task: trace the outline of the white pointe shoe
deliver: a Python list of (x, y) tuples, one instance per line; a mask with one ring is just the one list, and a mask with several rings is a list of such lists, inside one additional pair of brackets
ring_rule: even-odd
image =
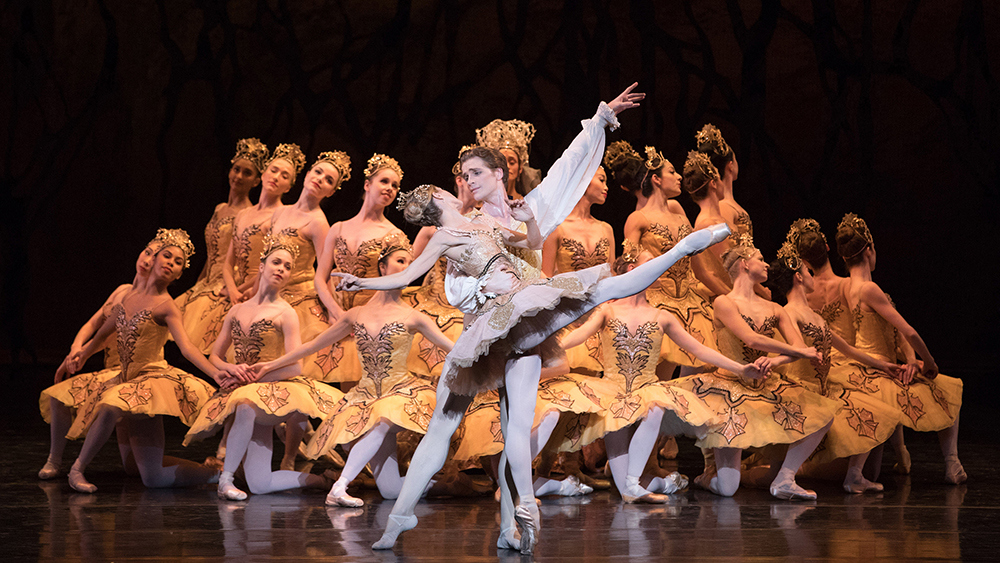
[(521, 531), (519, 546), (519, 551), (523, 554), (531, 554), (537, 544), (540, 527), (540, 515), (537, 504), (530, 508), (523, 504), (519, 504), (515, 510), (515, 520), (520, 527)]
[(655, 489), (650, 488), (650, 492), (665, 494), (672, 494), (687, 488), (689, 484), (689, 480), (686, 476), (676, 471), (659, 480), (662, 484), (661, 486)]
[(576, 476), (570, 475), (560, 482), (559, 490), (555, 494), (561, 496), (577, 496), (586, 495), (592, 493), (594, 489), (591, 487), (580, 482), (580, 481)]
[(363, 499), (353, 497), (347, 494), (346, 489), (346, 484), (338, 480), (333, 485), (324, 502), (328, 505), (335, 505), (345, 507), (359, 507), (364, 505)]
[(248, 496), (245, 492), (237, 488), (233, 482), (233, 474), (224, 472), (219, 477), (217, 490), (217, 494), (220, 499), (238, 501), (246, 500)]
[(520, 550), (520, 539), (514, 526), (510, 528), (507, 528), (501, 531), (497, 541), (497, 548), (501, 549)]
[(730, 235), (731, 231), (729, 227), (724, 223), (720, 223), (691, 233), (678, 242), (675, 247), (688, 256), (696, 254), (723, 240)]
[(946, 483), (958, 485), (966, 482), (967, 478), (967, 475), (962, 465), (957, 456), (950, 456), (946, 458), (946, 464), (945, 481)]
[(793, 481), (784, 481), (780, 483), (772, 483), (769, 490), (773, 497), (783, 500), (816, 500), (817, 495), (814, 491), (805, 489)]
[(381, 538), (371, 546), (373, 550), (378, 550), (391, 549), (394, 545), (396, 540), (401, 533), (414, 528), (418, 522), (416, 515), (402, 516), (394, 515), (390, 514), (387, 526)]
[(844, 491), (851, 494), (862, 494), (866, 492), (880, 492), (884, 490), (883, 485), (879, 483), (870, 481), (866, 479), (860, 474), (853, 476), (849, 473), (843, 484)]

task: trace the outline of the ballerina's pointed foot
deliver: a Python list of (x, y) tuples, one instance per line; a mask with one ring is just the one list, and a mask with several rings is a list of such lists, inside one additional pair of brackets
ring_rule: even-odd
[(586, 495), (592, 493), (594, 489), (591, 487), (582, 483), (576, 476), (570, 475), (562, 481), (561, 480), (559, 490), (554, 494), (561, 496), (577, 496)]
[(967, 475), (961, 463), (956, 456), (954, 459), (946, 458), (946, 464), (945, 481), (950, 484), (958, 485), (966, 482), (967, 478)]
[(60, 464), (52, 462), (51, 460), (47, 460), (43, 467), (38, 474), (39, 479), (46, 480), (52, 479), (58, 476), (60, 469)]
[(724, 223), (720, 223), (707, 228), (711, 233), (712, 237), (709, 246), (716, 244), (726, 239), (731, 233), (730, 227)]
[(725, 239), (731, 232), (728, 226), (724, 222), (707, 228), (692, 232), (677, 243), (675, 247), (680, 249), (686, 255), (690, 256), (696, 254)]
[(625, 490), (621, 492), (622, 499), (627, 503), (631, 504), (635, 503), (664, 504), (669, 500), (667, 496), (662, 494), (653, 493), (644, 488), (639, 484), (638, 477), (627, 477)]
[(512, 527), (502, 530), (498, 539), (497, 544), (498, 549), (520, 550), (520, 539), (515, 528)]
[(72, 489), (78, 492), (91, 494), (97, 491), (97, 487), (86, 480), (82, 472), (74, 468), (69, 471), (68, 478), (69, 485)]
[(418, 521), (415, 515), (401, 516), (390, 514), (387, 526), (380, 540), (372, 545), (372, 549), (377, 550), (391, 549), (395, 545), (396, 540), (401, 533), (412, 529), (416, 526)]
[(247, 499), (247, 494), (235, 486), (233, 482), (233, 474), (231, 473), (223, 472), (219, 478), (217, 493), (219, 499), (239, 501)]
[(515, 511), (515, 520), (521, 529), (519, 545), (519, 549), (522, 554), (531, 554), (537, 544), (540, 527), (540, 515), (537, 504), (533, 503), (526, 504), (520, 503)]
[[(672, 494), (683, 490), (687, 488), (689, 484), (688, 477), (675, 471), (663, 478), (654, 479), (650, 484), (649, 490), (653, 493)], [(654, 489), (654, 482), (656, 485)]]
[(330, 505), (335, 505), (345, 507), (360, 507), (364, 505), (364, 500), (351, 496), (346, 491), (346, 483), (339, 480), (333, 484), (326, 498), (325, 504)]

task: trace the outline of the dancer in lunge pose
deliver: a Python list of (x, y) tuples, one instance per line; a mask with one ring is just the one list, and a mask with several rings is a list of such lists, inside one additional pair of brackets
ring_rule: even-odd
[[(330, 481), (321, 476), (286, 469), (288, 460), (283, 460), (281, 471), (272, 471), (274, 425), (299, 419), (324, 418), (333, 412), (342, 394), (339, 390), (304, 376), (299, 363), (261, 378), (249, 370), (249, 365), (278, 358), (283, 351), (299, 347), (299, 315), (282, 296), (282, 291), (293, 278), (300, 251), (296, 238), (271, 232), (265, 239), (265, 249), (260, 259), (257, 291), (250, 299), (233, 307), (224, 320), (224, 330), (214, 345), (210, 359), (215, 366), (236, 376), (226, 378), (220, 390), (208, 400), (184, 440), (184, 445), (210, 436), (229, 420), (231, 427), (226, 437), (226, 456), (218, 487), (219, 498), (243, 501), (248, 496), (233, 484), (234, 474), (242, 462), (247, 483), (252, 494), (263, 494), (304, 487), (326, 488)], [(231, 345), (234, 351), (234, 364), (224, 359)]]

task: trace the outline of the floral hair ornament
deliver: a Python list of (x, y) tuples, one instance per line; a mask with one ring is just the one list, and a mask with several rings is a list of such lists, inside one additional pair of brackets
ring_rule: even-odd
[(712, 124), (705, 124), (701, 130), (695, 135), (697, 150), (704, 153), (712, 153), (713, 156), (725, 157), (729, 155), (732, 150), (723, 137), (720, 130)]
[(382, 260), (393, 253), (401, 250), (406, 251), (412, 254), (412, 246), (406, 236), (401, 232), (396, 231), (389, 234), (382, 238), (381, 242), (382, 248), (378, 257), (378, 261)]
[(180, 249), (185, 260), (184, 269), (188, 268), (190, 264), (190, 257), (195, 254), (195, 248), (188, 234), (183, 229), (164, 229), (162, 228), (157, 231), (156, 238), (150, 243), (159, 241), (161, 245), (157, 252), (168, 246), (173, 246)]
[(802, 262), (795, 245), (790, 241), (786, 240), (779, 249), (777, 255), (778, 259), (790, 270), (797, 271), (801, 268)]
[(349, 180), (351, 176), (351, 161), (349, 156), (346, 152), (340, 151), (328, 151), (319, 154), (313, 165), (314, 166), (322, 162), (330, 163), (339, 172), (340, 176), (335, 191), (339, 190), (345, 182)]
[(403, 171), (396, 159), (383, 154), (375, 153), (367, 162), (367, 166), (364, 171), (364, 175), (366, 179), (370, 179), (382, 169), (389, 169), (395, 172), (399, 177), (402, 182), (403, 175)]
[(719, 180), (720, 178), (718, 171), (711, 161), (708, 155), (699, 151), (689, 151), (684, 167), (684, 174), (685, 178), (694, 172), (698, 172), (707, 179), (699, 186), (692, 188), (688, 185), (688, 193), (694, 193), (703, 189), (713, 180)]
[(277, 233), (268, 232), (263, 239), (264, 247), (260, 257), (261, 262), (264, 262), (269, 255), (278, 250), (284, 250), (290, 253), (293, 259), (293, 263), (296, 262), (300, 254), (298, 246), (293, 242), (292, 237), (288, 235), (284, 230)]
[(786, 236), (786, 241), (790, 242), (797, 250), (799, 240), (804, 233), (818, 233), (825, 243), (827, 238), (821, 231), (819, 223), (815, 220), (810, 218), (800, 218), (794, 222)]
[(461, 156), (467, 151), (480, 146), (476, 144), (463, 145), (459, 151), (458, 156), (459, 160), (453, 165), (452, 169), (452, 173), (455, 177), (461, 174)]
[(240, 159), (246, 159), (257, 169), (258, 174), (262, 172), (269, 157), (269, 152), (266, 145), (256, 138), (246, 138), (238, 141), (235, 154), (231, 160), (231, 164)]
[(476, 141), (479, 145), (497, 150), (504, 149), (510, 149), (517, 152), (522, 168), (527, 167), (529, 158), (530, 146), (536, 131), (532, 124), (517, 119), (505, 120), (495, 119), (484, 127), (476, 130)]
[(865, 221), (853, 213), (847, 213), (843, 218), (838, 226), (837, 230), (840, 231), (843, 227), (848, 226), (852, 228), (867, 244), (850, 256), (841, 256), (845, 259), (850, 259), (860, 254), (869, 246), (873, 246), (873, 239)]
[(658, 170), (663, 167), (666, 162), (665, 157), (652, 146), (646, 146), (645, 151), (646, 155), (645, 166), (649, 171), (653, 171)]
[(614, 170), (623, 160), (631, 158), (640, 159), (642, 158), (627, 141), (620, 140), (612, 143), (606, 148), (605, 154), (603, 160), (603, 165), (613, 177), (614, 175)]
[(294, 170), (293, 181), (295, 176), (302, 170), (306, 163), (306, 158), (297, 144), (291, 143), (286, 144), (279, 144), (275, 149), (267, 163), (268, 164), (279, 158), (286, 160), (293, 165)]

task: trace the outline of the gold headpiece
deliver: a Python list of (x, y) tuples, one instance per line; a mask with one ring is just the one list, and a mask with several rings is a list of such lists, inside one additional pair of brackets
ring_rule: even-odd
[(327, 151), (319, 154), (313, 166), (321, 162), (325, 162), (330, 164), (339, 171), (340, 178), (336, 187), (335, 191), (340, 189), (344, 182), (350, 179), (351, 175), (351, 161), (349, 155), (342, 151)]
[(262, 172), (269, 155), (267, 146), (256, 138), (240, 139), (237, 144), (236, 153), (230, 162), (233, 163), (240, 159), (246, 159), (257, 169), (258, 173)]
[(262, 263), (268, 256), (275, 251), (282, 249), (290, 253), (293, 259), (293, 263), (296, 262), (299, 256), (299, 247), (293, 242), (292, 238), (282, 231), (277, 233), (269, 232), (266, 234), (263, 240), (264, 247), (260, 257)]
[(793, 271), (798, 271), (802, 265), (802, 261), (798, 253), (795, 245), (790, 241), (786, 240), (779, 249), (777, 256), (784, 264), (788, 268)]
[(293, 165), (294, 171), (293, 179), (302, 170), (306, 163), (306, 158), (297, 144), (291, 143), (286, 144), (279, 144), (274, 150), (267, 162), (268, 165), (275, 160), (280, 158), (286, 160)]
[(170, 246), (180, 248), (185, 260), (184, 269), (190, 266), (189, 258), (195, 254), (195, 248), (188, 234), (183, 229), (166, 229), (160, 228), (157, 232), (154, 242), (158, 241), (162, 243), (160, 249)]
[(637, 262), (639, 256), (642, 250), (638, 244), (629, 239), (625, 239), (623, 242), (623, 253), (621, 257), (623, 261), (629, 264), (633, 264)]
[(403, 171), (397, 161), (393, 158), (386, 155), (376, 153), (368, 160), (366, 169), (364, 171), (364, 175), (366, 179), (373, 177), (377, 173), (381, 170), (387, 168), (397, 173), (401, 183), (403, 176)]
[(614, 142), (607, 146), (605, 154), (603, 159), (603, 163), (608, 172), (613, 176), (615, 168), (622, 159), (630, 158), (641, 159), (641, 157), (626, 140), (620, 140)]
[(663, 155), (652, 146), (646, 146), (645, 149), (646, 156), (645, 165), (647, 169), (651, 171), (658, 170), (663, 167), (666, 161)]
[(403, 250), (412, 253), (412, 246), (406, 235), (401, 232), (396, 231), (385, 236), (381, 241), (382, 248), (379, 255), (378, 260), (379, 261), (396, 251)]
[(397, 210), (404, 210), (411, 202), (421, 211), (416, 217), (407, 217), (407, 221), (414, 222), (419, 221), (419, 217), (422, 216), (422, 210), (426, 209), (437, 187), (430, 184), (424, 184), (419, 186), (408, 192), (402, 192), (398, 194), (397, 201)]
[(711, 161), (707, 154), (697, 151), (689, 151), (684, 167), (684, 177), (686, 178), (694, 171), (698, 171), (706, 178), (705, 182), (696, 187), (686, 186), (690, 194), (696, 192), (702, 189), (712, 180), (719, 180), (720, 178), (718, 171)]
[(458, 176), (461, 172), (461, 156), (467, 151), (477, 147), (477, 144), (463, 145), (459, 151), (458, 156), (459, 160), (453, 165), (452, 172), (453, 176)]
[(499, 150), (505, 148), (515, 150), (518, 154), (522, 169), (527, 167), (530, 150), (529, 146), (535, 134), (535, 129), (532, 124), (519, 120), (506, 120), (495, 119), (484, 127), (476, 130), (476, 144), (489, 148)]
[(845, 259), (850, 259), (864, 251), (869, 246), (873, 246), (873, 239), (865, 221), (853, 213), (848, 213), (843, 218), (837, 228), (838, 232), (845, 225), (849, 226), (865, 240), (867, 244), (855, 253), (849, 256), (841, 256)]
[[(754, 246), (752, 237), (746, 232), (737, 232), (730, 233), (729, 238), (733, 245), (727, 250), (723, 257), (725, 262), (726, 255), (732, 254), (744, 259), (750, 259), (759, 250)], [(727, 270), (731, 263), (726, 264)]]
[(826, 243), (826, 237), (821, 231), (819, 223), (815, 220), (810, 218), (800, 218), (794, 222), (786, 236), (786, 240), (795, 246), (797, 253), (798, 243), (802, 234), (811, 232), (819, 234)]
[(695, 136), (696, 140), (697, 150), (706, 153), (712, 152), (714, 156), (726, 157), (731, 151), (731, 149), (724, 139), (719, 129), (711, 124), (705, 124), (701, 130)]

